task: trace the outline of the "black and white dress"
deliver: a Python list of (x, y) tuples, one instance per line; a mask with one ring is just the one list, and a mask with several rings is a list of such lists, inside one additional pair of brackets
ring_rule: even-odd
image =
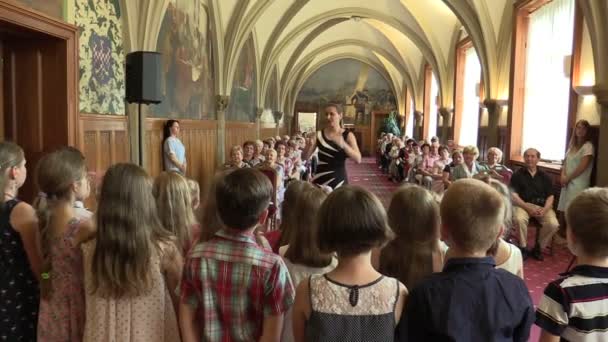
[(399, 295), (399, 283), (397, 279), (383, 276), (368, 284), (357, 286), (351, 286), (339, 283), (329, 278), (325, 275), (313, 275), (309, 279), (311, 314), (305, 325), (305, 331), (306, 341), (327, 342), (390, 342), (394, 340), (396, 324), (395, 319), (395, 310)]
[[(318, 163), (316, 173), (313, 179), (313, 183), (320, 185), (325, 185), (335, 189), (343, 185), (348, 184), (347, 174), (346, 173), (345, 162), (347, 158), (346, 152), (334, 142), (326, 138), (322, 129), (317, 134), (316, 145), (318, 149)], [(345, 141), (347, 140), (348, 132), (344, 131), (342, 134)]]

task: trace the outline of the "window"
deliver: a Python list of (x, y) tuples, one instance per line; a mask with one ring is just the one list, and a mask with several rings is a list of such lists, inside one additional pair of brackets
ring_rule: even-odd
[(479, 114), (479, 86), (481, 75), (481, 66), (474, 47), (472, 46), (466, 48), (464, 66), (464, 75), (462, 97), (463, 95), (461, 118), (461, 122), (460, 137), (458, 143), (463, 146), (472, 145), (476, 146), (478, 138)]
[(299, 112), (298, 115), (298, 127), (301, 132), (316, 132), (317, 113), (311, 113)]
[(522, 151), (530, 147), (536, 148), (541, 152), (544, 159), (561, 160), (564, 155), (566, 140), (569, 110), (570, 88), (570, 78), (564, 71), (564, 59), (572, 53), (575, 0), (554, 0), (530, 14), (527, 38), (524, 99), (523, 104), (522, 144)]
[(437, 124), (438, 126), (437, 117), (437, 110), (438, 112), (437, 103), (437, 99), (439, 88), (434, 74), (432, 74), (431, 81), (430, 94), (430, 98), (427, 100), (430, 101), (429, 122), (427, 136), (429, 141), (431, 137), (437, 136)]
[(406, 108), (406, 114), (407, 118), (406, 122), (407, 122), (405, 130), (405, 135), (411, 138), (413, 137), (414, 127), (414, 108), (413, 101), (409, 101), (409, 108)]

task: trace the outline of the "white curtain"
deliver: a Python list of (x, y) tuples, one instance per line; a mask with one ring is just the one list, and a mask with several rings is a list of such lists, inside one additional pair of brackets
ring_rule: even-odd
[(481, 74), (481, 68), (479, 60), (474, 47), (471, 47), (466, 50), (465, 59), (463, 91), (463, 104), (459, 145), (464, 146), (472, 145), (477, 146), (479, 120), (479, 86)]
[(414, 112), (414, 108), (413, 101), (410, 101), (410, 107), (406, 109), (407, 122), (405, 130), (405, 135), (411, 138), (413, 137), (413, 130)]
[(564, 57), (572, 54), (574, 11), (574, 0), (554, 0), (533, 13), (530, 18), (527, 49), (526, 73), (522, 144), (524, 148), (534, 147), (540, 151), (544, 159), (560, 160), (564, 158), (569, 102), (569, 94), (570, 78), (564, 74)]
[(430, 96), (430, 118), (429, 122), (427, 135), (429, 141), (433, 136), (437, 136), (437, 109), (438, 111), (437, 104), (437, 98), (439, 89), (438, 88), (438, 84), (436, 80), (435, 75), (433, 74), (431, 83)]

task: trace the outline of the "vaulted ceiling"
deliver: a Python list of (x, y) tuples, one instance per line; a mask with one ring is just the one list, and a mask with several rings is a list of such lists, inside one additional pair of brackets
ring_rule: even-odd
[(221, 93), (229, 94), (240, 51), (249, 37), (254, 36), (258, 75), (259, 104), (263, 102), (273, 71), (278, 69), (279, 81), (279, 110), (291, 111), (298, 92), (308, 77), (325, 64), (340, 58), (354, 58), (369, 64), (387, 78), (397, 92), (399, 109), (404, 111), (406, 88), (417, 109), (422, 109), (423, 83), (423, 71), (426, 64), (430, 65), (439, 84), (441, 105), (451, 107), (453, 93), (456, 43), (465, 35), (470, 36), (481, 62), (486, 93), (493, 98), (506, 98), (508, 84), (513, 0), (258, 0), (208, 0), (210, 18), (217, 37), (216, 69), (220, 75), (216, 84)]

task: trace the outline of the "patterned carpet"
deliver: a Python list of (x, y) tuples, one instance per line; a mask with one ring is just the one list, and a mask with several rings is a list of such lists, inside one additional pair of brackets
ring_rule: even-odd
[[(548, 282), (558, 277), (560, 273), (565, 271), (572, 257), (566, 247), (555, 244), (553, 255), (545, 254), (544, 261), (541, 262), (530, 258), (524, 262), (524, 277), (532, 298), (535, 305), (537, 305)], [(357, 164), (349, 162), (347, 164), (349, 180), (350, 184), (363, 187), (371, 191), (379, 197), (386, 207), (388, 207), (392, 193), (399, 185), (388, 180), (386, 175), (379, 170), (374, 158), (364, 158), (361, 164)], [(538, 341), (539, 329), (534, 325), (530, 337), (530, 341)], [(533, 242), (533, 237), (534, 229), (529, 229), (529, 247)]]

